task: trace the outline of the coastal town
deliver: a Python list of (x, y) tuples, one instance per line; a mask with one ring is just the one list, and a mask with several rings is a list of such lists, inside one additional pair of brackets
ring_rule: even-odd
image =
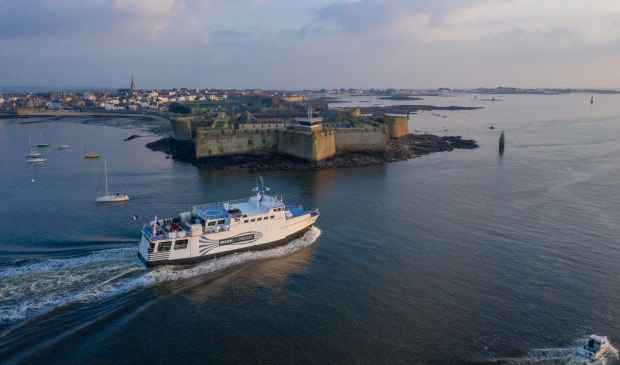
[[(149, 143), (148, 148), (166, 153), (175, 159), (213, 168), (262, 170), (307, 169), (361, 166), (403, 160), (434, 152), (477, 147), (476, 142), (458, 137), (439, 137), (426, 134), (410, 134), (408, 114), (419, 108), (423, 110), (470, 110), (476, 107), (416, 105), (392, 105), (385, 107), (338, 107), (343, 95), (363, 95), (395, 100), (420, 100), (424, 96), (452, 92), (449, 88), (429, 91), (399, 90), (364, 90), (342, 89), (292, 92), (288, 91), (188, 89), (138, 89), (132, 77), (129, 88), (112, 91), (76, 91), (2, 94), (0, 118), (21, 118), (42, 117), (65, 118), (97, 118), (101, 124), (103, 118), (124, 118), (144, 125), (153, 132), (162, 136), (161, 140)], [(395, 107), (411, 108), (394, 114)]]
[(429, 90), (407, 89), (360, 89), (348, 88), (292, 91), (276, 90), (248, 89), (239, 90), (184, 88), (160, 89), (138, 89), (132, 76), (130, 87), (113, 90), (109, 89), (41, 91), (0, 90), (0, 115), (24, 115), (49, 111), (116, 112), (177, 114), (188, 114), (193, 111), (183, 108), (175, 109), (176, 103), (187, 106), (226, 103), (232, 100), (242, 101), (262, 97), (266, 107), (270, 106), (269, 97), (290, 103), (300, 103), (310, 100), (324, 102), (332, 100), (331, 98), (345, 95), (362, 96), (379, 96), (396, 100), (414, 100), (418, 97), (445, 95), (462, 93), (477, 94), (564, 94), (574, 92), (586, 92), (600, 94), (617, 92), (613, 90), (583, 89), (528, 89), (509, 87), (463, 89), (441, 88)]
[(137, 112), (169, 111), (169, 107), (172, 103), (225, 102), (233, 98), (241, 99), (257, 96), (278, 98), (287, 102), (300, 102), (319, 95), (335, 96), (340, 95), (377, 95), (410, 94), (417, 92), (412, 90), (396, 89), (379, 90), (375, 89), (366, 90), (358, 89), (305, 90), (297, 92), (255, 89), (233, 90), (184, 88), (160, 89), (138, 89), (132, 76), (131, 87), (114, 90), (76, 90), (33, 92), (24, 92), (12, 90), (0, 92), (0, 111), (7, 113), (26, 114), (47, 111), (109, 111), (120, 112), (124, 111)]

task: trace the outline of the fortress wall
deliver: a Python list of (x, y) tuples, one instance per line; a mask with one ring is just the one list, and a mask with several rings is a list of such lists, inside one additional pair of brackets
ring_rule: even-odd
[(335, 139), (334, 137), (336, 150), (340, 152), (349, 151), (385, 151), (388, 143), (386, 130), (382, 128), (353, 128), (349, 129), (339, 129), (334, 131)]
[(275, 152), (278, 147), (278, 135), (276, 131), (258, 130), (255, 131), (229, 130), (218, 131), (205, 128), (198, 128), (196, 138), (196, 158), (240, 154), (250, 153), (259, 154)]
[(314, 161), (320, 161), (326, 158), (334, 156), (336, 154), (335, 135), (334, 130), (325, 130), (313, 133), (314, 141)]
[(285, 130), (227, 130), (219, 131), (208, 128), (198, 128), (195, 142), (197, 159), (207, 157), (250, 153), (255, 154), (273, 153), (278, 152), (298, 157), (310, 161), (320, 161), (326, 158), (334, 156), (337, 152), (352, 151), (385, 151), (388, 141), (386, 128), (343, 129), (339, 130), (325, 130), (317, 132), (300, 132)]
[(389, 128), (389, 136), (392, 138), (398, 138), (409, 134), (408, 117), (398, 117), (390, 120), (386, 122)]
[(238, 124), (240, 130), (245, 130), (266, 129), (273, 130), (278, 129), (282, 130), (286, 129), (289, 125), (288, 123), (251, 123), (249, 124)]
[(283, 153), (298, 157), (310, 161), (319, 161), (331, 156), (335, 155), (335, 144), (333, 131), (327, 130), (311, 133), (307, 132), (281, 131), (278, 134), (278, 150)]
[(171, 119), (171, 125), (173, 133), (172, 137), (178, 140), (190, 140), (196, 137), (198, 128), (212, 126), (213, 123), (212, 118), (208, 117), (200, 116), (189, 116), (187, 117), (176, 117)]
[(311, 133), (298, 133), (291, 131), (282, 131), (278, 133), (278, 150), (283, 153), (298, 157), (307, 160), (312, 160), (314, 154), (313, 141), (313, 137)]
[(170, 120), (172, 132), (172, 138), (179, 140), (192, 140), (191, 122), (188, 120), (173, 119)]

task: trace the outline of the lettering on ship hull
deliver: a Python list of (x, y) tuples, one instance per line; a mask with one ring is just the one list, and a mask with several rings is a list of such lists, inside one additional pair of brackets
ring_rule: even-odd
[(234, 236), (219, 240), (210, 239), (201, 237), (199, 241), (200, 243), (199, 247), (199, 251), (200, 255), (206, 255), (210, 251), (218, 247), (225, 245), (243, 245), (255, 242), (259, 240), (263, 237), (263, 233), (256, 231), (246, 232)]

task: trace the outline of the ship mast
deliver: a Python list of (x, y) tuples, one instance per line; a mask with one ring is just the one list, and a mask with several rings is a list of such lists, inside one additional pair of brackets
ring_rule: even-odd
[(109, 195), (108, 191), (108, 187), (107, 170), (107, 162), (108, 161), (104, 160), (104, 165), (105, 183), (105, 195), (107, 196)]

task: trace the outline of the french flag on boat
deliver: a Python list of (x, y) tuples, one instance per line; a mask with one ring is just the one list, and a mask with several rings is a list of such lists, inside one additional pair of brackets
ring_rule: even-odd
[(133, 220), (131, 221), (136, 221), (138, 219), (138, 215), (136, 214), (134, 214), (131, 219)]

